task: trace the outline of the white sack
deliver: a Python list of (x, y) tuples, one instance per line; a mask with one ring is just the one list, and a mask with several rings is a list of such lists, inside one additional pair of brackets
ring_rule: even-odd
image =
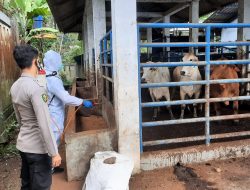
[[(113, 151), (107, 151), (105, 152), (97, 152), (91, 160), (90, 165), (90, 169), (87, 175), (84, 186), (83, 186), (82, 190), (128, 190), (129, 181), (134, 165), (133, 161), (127, 157), (123, 155), (117, 153)], [(105, 160), (112, 157), (115, 157), (115, 163), (113, 164), (108, 164), (104, 163), (104, 159)]]

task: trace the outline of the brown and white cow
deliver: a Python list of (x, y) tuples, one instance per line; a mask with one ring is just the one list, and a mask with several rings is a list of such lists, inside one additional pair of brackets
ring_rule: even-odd
[[(229, 97), (227, 98), (235, 97), (239, 96), (239, 83), (225, 83), (223, 84), (211, 84), (210, 87), (210, 97), (213, 98), (220, 98)], [(228, 65), (222, 64), (224, 65), (211, 66), (211, 73), (210, 78), (211, 80), (224, 79), (237, 79), (238, 77), (239, 68), (234, 65)], [(215, 101), (214, 106), (216, 113), (216, 115), (220, 115), (220, 103)], [(238, 101), (233, 101), (233, 106), (234, 114), (238, 114)], [(229, 101), (225, 101), (224, 103), (227, 107), (229, 105)], [(220, 60), (226, 60), (225, 58), (221, 58)], [(239, 120), (235, 120), (236, 123)]]
[[(180, 66), (175, 68), (173, 74), (173, 78), (175, 82), (181, 82), (198, 81), (202, 79), (201, 76), (198, 66)], [(192, 85), (188, 86), (180, 86), (180, 99), (182, 100), (194, 97), (196, 99), (198, 99), (200, 95), (201, 91), (202, 85)], [(197, 57), (192, 53), (186, 53), (183, 58), (183, 62), (193, 62), (198, 64), (199, 62), (198, 57)], [(184, 104), (182, 105), (181, 106), (181, 114), (180, 118), (183, 119), (186, 105)], [(194, 108), (194, 117), (197, 117), (197, 104), (193, 104)]]

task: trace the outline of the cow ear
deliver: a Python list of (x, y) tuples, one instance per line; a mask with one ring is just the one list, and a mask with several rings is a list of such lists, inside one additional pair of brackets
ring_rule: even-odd
[(211, 65), (210, 67), (210, 71), (213, 71), (214, 69), (214, 65)]
[(240, 70), (237, 66), (233, 65), (232, 67), (236, 72), (240, 72)]
[(182, 61), (185, 62), (187, 61), (186, 56), (187, 54), (188, 56), (188, 53), (184, 53), (183, 56)]
[(157, 68), (150, 68), (151, 71), (157, 71)]
[(219, 85), (223, 88), (221, 89), (224, 89), (226, 88), (226, 84), (221, 84)]

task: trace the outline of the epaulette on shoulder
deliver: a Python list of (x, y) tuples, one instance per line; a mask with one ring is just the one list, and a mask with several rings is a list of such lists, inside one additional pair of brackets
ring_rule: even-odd
[(45, 87), (45, 85), (40, 81), (36, 79), (34, 79), (34, 81), (37, 85), (38, 84), (39, 87)]

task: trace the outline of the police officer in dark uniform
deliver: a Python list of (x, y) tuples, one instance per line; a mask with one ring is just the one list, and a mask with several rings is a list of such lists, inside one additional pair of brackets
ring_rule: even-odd
[(59, 166), (61, 163), (61, 158), (58, 152), (57, 146), (51, 127), (50, 118), (47, 101), (48, 101), (48, 97), (44, 87), (36, 78), (38, 71), (38, 51), (31, 46), (27, 45), (15, 46), (13, 54), (17, 64), (22, 71), (22, 75), (12, 86), (10, 91), (17, 120), (20, 127), (20, 131), (18, 135), (16, 148), (20, 151), (22, 162), (21, 174), (22, 182), (21, 190), (49, 190), (52, 183), (52, 179), (51, 168)]

